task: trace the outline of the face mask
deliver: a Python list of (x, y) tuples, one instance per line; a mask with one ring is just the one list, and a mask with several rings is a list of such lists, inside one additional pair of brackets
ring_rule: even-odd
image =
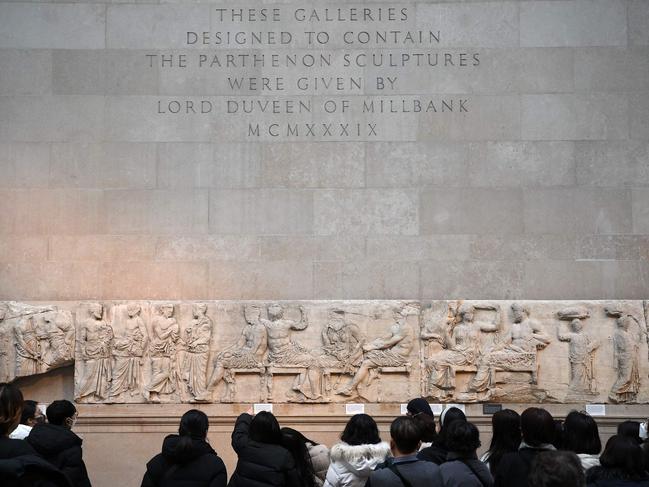
[(640, 423), (639, 430), (639, 437), (643, 439), (647, 439), (649, 436), (649, 427), (648, 425), (649, 421), (644, 421), (646, 422)]

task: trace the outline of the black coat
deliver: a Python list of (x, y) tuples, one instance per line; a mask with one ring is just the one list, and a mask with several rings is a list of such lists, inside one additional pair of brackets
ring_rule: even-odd
[(91, 487), (86, 467), (82, 457), (82, 439), (69, 429), (63, 426), (46, 423), (35, 425), (26, 439), (36, 452), (65, 474), (73, 487)]
[(596, 466), (589, 469), (586, 474), (587, 482), (587, 487), (649, 487), (649, 477), (647, 476), (643, 479), (626, 480), (624, 473), (617, 469), (611, 469), (600, 466)]
[(417, 455), (418, 459), (431, 462), (440, 465), (446, 461), (448, 453), (448, 451), (442, 447), (433, 443), (432, 445), (423, 449), (419, 451)]
[(24, 440), (11, 439), (7, 437), (0, 437), (0, 477), (3, 487), (35, 486), (42, 487), (69, 487), (70, 485), (66, 477), (48, 462), (39, 457), (31, 446)]
[(186, 450), (179, 451), (177, 447), (181, 439), (178, 435), (169, 435), (164, 439), (161, 453), (152, 458), (147, 464), (147, 469), (140, 487), (226, 487), (227, 481), (227, 475), (226, 468), (222, 460), (208, 443), (201, 439), (192, 438), (190, 445)]
[(253, 417), (245, 413), (237, 419), (232, 436), (232, 446), (238, 456), (238, 460), (235, 472), (231, 478), (228, 487), (301, 487), (300, 477), (296, 469), (294, 460), (290, 452), (280, 445), (262, 443), (249, 439), (249, 427)]
[(508, 453), (503, 456), (494, 474), (495, 483), (495, 487), (528, 487), (528, 478), (532, 461), (538, 454), (547, 450), (532, 448), (522, 448), (516, 452)]

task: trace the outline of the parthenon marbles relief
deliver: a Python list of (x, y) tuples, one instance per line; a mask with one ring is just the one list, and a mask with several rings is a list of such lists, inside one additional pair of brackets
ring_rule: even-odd
[(224, 301), (178, 302), (128, 301), (30, 303), (0, 302), (0, 380), (44, 373), (56, 367), (75, 364), (75, 400), (86, 403), (277, 402), (318, 403), (358, 401), (399, 403), (418, 395), (440, 402), (560, 402), (649, 403), (649, 358), (646, 316), (649, 305), (641, 301), (374, 301)]

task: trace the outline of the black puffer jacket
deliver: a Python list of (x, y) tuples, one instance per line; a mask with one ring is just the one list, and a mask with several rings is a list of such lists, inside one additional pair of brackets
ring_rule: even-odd
[(232, 436), (232, 446), (239, 457), (235, 471), (227, 487), (301, 487), (300, 479), (296, 469), (294, 460), (290, 452), (280, 445), (260, 443), (249, 439), (249, 427), (253, 417), (245, 413), (237, 419)]
[(35, 454), (26, 454), (7, 459), (0, 460), (0, 477), (3, 487), (71, 487), (67, 477), (48, 462)]
[(618, 469), (599, 466), (596, 466), (589, 469), (586, 473), (587, 483), (588, 487), (649, 487), (649, 475), (644, 475), (643, 478), (635, 478), (631, 479), (622, 471)]
[(63, 426), (50, 424), (37, 424), (32, 429), (26, 440), (34, 449), (40, 455), (65, 474), (73, 487), (91, 487), (86, 467), (82, 457), (82, 439), (69, 429)]
[(169, 435), (164, 440), (161, 453), (152, 458), (147, 464), (147, 469), (140, 487), (225, 487), (227, 483), (227, 475), (226, 468), (222, 460), (208, 443), (202, 439), (192, 438), (190, 446), (181, 452), (177, 448), (181, 439), (178, 435)]
[(437, 444), (432, 444), (432, 445), (423, 449), (419, 451), (417, 455), (418, 459), (431, 462), (440, 465), (446, 461), (448, 453), (448, 450)]

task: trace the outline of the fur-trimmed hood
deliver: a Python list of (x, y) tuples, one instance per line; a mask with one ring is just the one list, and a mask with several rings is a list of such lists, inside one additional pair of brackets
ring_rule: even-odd
[(384, 442), (373, 444), (351, 445), (341, 442), (333, 446), (330, 451), (330, 456), (331, 462), (341, 464), (354, 474), (363, 476), (366, 472), (368, 473), (375, 468), (377, 464), (383, 462), (390, 453), (390, 447), (388, 443)]

